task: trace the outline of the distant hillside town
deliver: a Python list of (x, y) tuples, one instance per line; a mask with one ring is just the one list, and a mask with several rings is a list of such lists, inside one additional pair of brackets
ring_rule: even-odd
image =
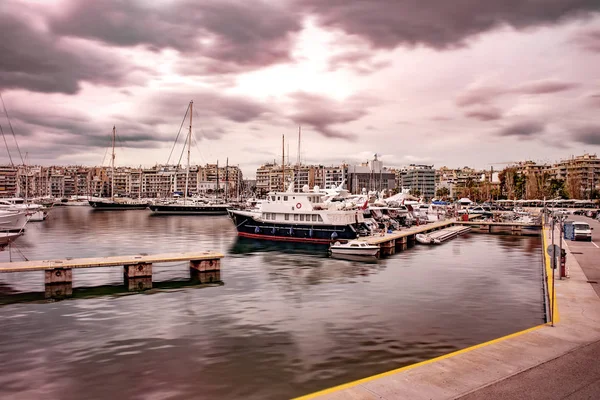
[[(427, 199), (455, 199), (467, 197), (474, 201), (484, 201), (504, 199), (600, 199), (600, 159), (594, 154), (584, 154), (564, 159), (554, 164), (542, 164), (531, 161), (524, 161), (494, 164), (503, 167), (480, 170), (467, 167), (457, 168), (441, 167), (435, 169), (433, 165), (413, 164), (399, 168), (385, 166), (377, 157), (358, 165), (344, 164), (331, 166), (317, 165), (267, 163), (256, 169), (256, 180), (244, 180), (239, 166), (220, 166), (213, 164), (190, 166), (189, 185), (189, 195), (208, 195), (223, 192), (234, 198), (240, 195), (261, 197), (270, 191), (287, 189), (290, 182), (294, 182), (295, 190), (300, 191), (305, 185), (327, 188), (343, 184), (354, 195), (364, 190), (384, 191), (390, 195), (404, 189), (415, 196)], [(111, 181), (111, 169), (106, 167), (64, 166), (5, 166), (0, 166), (0, 197), (20, 196), (25, 197), (66, 197), (80, 195), (109, 196)], [(158, 165), (151, 168), (120, 167), (115, 169), (115, 193), (121, 196), (152, 198), (170, 197), (184, 190), (186, 171), (182, 167)]]

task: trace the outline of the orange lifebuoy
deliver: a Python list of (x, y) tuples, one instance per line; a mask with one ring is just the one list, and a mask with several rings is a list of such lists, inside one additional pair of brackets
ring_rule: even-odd
[(300, 209), (302, 207), (301, 203), (297, 203), (296, 206), (297, 209)]

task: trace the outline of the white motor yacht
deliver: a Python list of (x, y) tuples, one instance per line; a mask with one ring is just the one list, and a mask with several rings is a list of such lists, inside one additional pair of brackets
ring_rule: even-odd
[(371, 245), (364, 241), (358, 240), (352, 240), (346, 243), (335, 242), (334, 244), (330, 246), (330, 251), (334, 254), (359, 255), (366, 256), (375, 256), (379, 251), (379, 246)]

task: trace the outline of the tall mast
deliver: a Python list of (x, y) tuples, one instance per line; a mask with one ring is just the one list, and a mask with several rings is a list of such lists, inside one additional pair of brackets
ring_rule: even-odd
[(226, 160), (225, 180), (225, 200), (226, 204), (228, 200), (228, 184), (229, 180), (228, 167), (228, 156)]
[[(190, 164), (191, 138), (192, 132), (192, 130), (193, 100), (191, 100), (189, 105), (190, 115), (190, 122), (187, 142), (188, 146), (187, 153), (187, 158), (186, 177), (185, 188), (184, 201), (185, 205), (187, 201), (188, 191), (189, 178)], [(177, 172), (176, 175), (177, 177)]]
[(299, 124), (298, 131), (298, 146), (297, 163), (298, 167), (300, 166), (301, 162), (301, 127)]
[(220, 191), (219, 180), (219, 166), (218, 161), (217, 159), (216, 170), (216, 183), (217, 181), (216, 197), (214, 198), (218, 199), (219, 189)]
[(116, 128), (117, 127), (113, 126), (112, 144), (112, 148), (111, 169), (111, 201), (114, 201), (114, 190), (115, 170), (115, 144), (116, 132)]
[(282, 192), (286, 191), (285, 190), (285, 135), (282, 135)]

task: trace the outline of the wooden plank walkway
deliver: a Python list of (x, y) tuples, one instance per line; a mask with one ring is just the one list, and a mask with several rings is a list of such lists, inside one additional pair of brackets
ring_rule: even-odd
[(193, 261), (216, 260), (223, 258), (223, 254), (214, 252), (204, 251), (205, 252), (175, 253), (151, 255), (115, 256), (90, 258), (41, 260), (0, 263), (0, 273), (13, 272), (36, 271), (59, 269), (87, 268), (117, 266), (143, 264), (185, 261)]
[(366, 241), (370, 244), (377, 245), (388, 242), (392, 240), (399, 239), (406, 237), (415, 235), (421, 233), (428, 232), (447, 227), (452, 225), (457, 222), (453, 220), (446, 220), (432, 223), (428, 223), (424, 225), (415, 226), (391, 233), (387, 233), (383, 236), (374, 236), (362, 238), (361, 239)]

